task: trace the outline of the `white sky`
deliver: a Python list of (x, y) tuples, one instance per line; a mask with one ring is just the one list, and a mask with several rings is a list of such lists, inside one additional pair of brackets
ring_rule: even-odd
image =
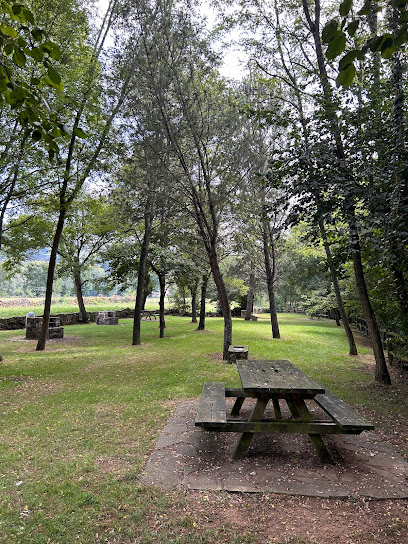
[[(237, 48), (232, 46), (227, 48), (223, 45), (219, 47), (224, 59), (224, 62), (219, 72), (224, 76), (229, 78), (238, 80), (242, 79), (246, 67), (241, 65), (245, 63), (245, 54)], [(216, 22), (216, 13), (207, 0), (201, 0), (201, 7), (203, 15), (207, 18), (209, 29)], [(100, 13), (102, 14), (109, 4), (109, 0), (97, 0), (100, 7)]]

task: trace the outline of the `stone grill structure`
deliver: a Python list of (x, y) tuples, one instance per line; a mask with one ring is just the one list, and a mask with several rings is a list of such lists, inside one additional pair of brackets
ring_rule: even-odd
[[(42, 317), (26, 317), (26, 338), (39, 340), (40, 332), (42, 327), (43, 319)], [(64, 336), (64, 328), (60, 326), (60, 319), (57, 317), (50, 317), (49, 321), (49, 325), (47, 337), (48, 339), (63, 338)]]

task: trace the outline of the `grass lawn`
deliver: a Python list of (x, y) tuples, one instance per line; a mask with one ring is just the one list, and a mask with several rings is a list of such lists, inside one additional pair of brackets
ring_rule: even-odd
[[(33, 312), (39, 316), (43, 314), (44, 304), (43, 299), (31, 299), (31, 304), (26, 306), (12, 306), (14, 305), (7, 306), (7, 299), (2, 299), (5, 305), (0, 307), (0, 318), (7, 318), (17, 316), (24, 316), (29, 312)], [(121, 301), (115, 302), (97, 301), (97, 297), (95, 297), (94, 301), (86, 304), (86, 310), (89, 312), (109, 310), (117, 310), (127, 308), (134, 308), (134, 301)], [(71, 302), (61, 302), (57, 301), (52, 303), (51, 314), (68, 313), (75, 313), (79, 312), (78, 304)], [(147, 299), (146, 309), (158, 309), (158, 299)]]
[[(118, 327), (102, 327), (94, 324), (65, 327), (64, 342), (49, 342), (44, 352), (34, 352), (36, 342), (23, 339), (24, 331), (0, 332), (0, 347), (5, 360), (0, 366), (0, 398), (1, 412), (0, 435), (0, 541), (5, 543), (32, 544), (119, 543), (214, 544), (219, 542), (265, 544), (255, 515), (261, 498), (253, 495), (245, 500), (255, 519), (245, 528), (232, 522), (212, 526), (210, 508), (197, 524), (190, 507), (193, 499), (201, 506), (208, 503), (208, 493), (181, 491), (170, 492), (139, 486), (138, 476), (159, 434), (178, 402), (198, 397), (204, 381), (223, 381), (232, 386), (239, 386), (239, 379), (235, 366), (222, 364), (217, 356), (222, 350), (223, 321), (218, 318), (207, 318), (207, 331), (197, 332), (188, 318), (168, 317), (165, 339), (158, 339), (158, 321), (143, 321), (142, 326), (143, 345), (131, 346), (132, 320), (122, 320)], [(405, 422), (408, 415), (407, 388), (401, 379), (388, 387), (377, 386), (369, 369), (371, 349), (360, 346), (358, 359), (349, 357), (344, 331), (332, 322), (311, 320), (304, 316), (279, 314), (282, 340), (271, 340), (269, 319), (265, 315), (257, 323), (234, 319), (233, 343), (248, 344), (251, 357), (278, 359), (286, 358), (345, 400), (359, 408), (387, 436), (392, 437), (389, 420)], [(225, 493), (212, 494), (213, 504), (227, 505), (232, 499)], [(284, 542), (310, 543), (302, 538)]]

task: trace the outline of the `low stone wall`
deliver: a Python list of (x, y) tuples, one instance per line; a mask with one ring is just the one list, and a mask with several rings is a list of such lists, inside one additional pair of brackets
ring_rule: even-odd
[(9, 317), (11, 318), (6, 318), (0, 319), (0, 330), (11, 330), (24, 329), (25, 327), (25, 317)]
[[(19, 316), (17, 317), (13, 317), (0, 319), (0, 330), (12, 330), (25, 329), (25, 316)], [(51, 317), (59, 317), (61, 326), (73, 325), (82, 323), (81, 315), (78, 311), (77, 313), (61, 313), (57, 314), (53, 313)], [(115, 310), (117, 319), (122, 319), (133, 318), (134, 314), (134, 309), (126, 308), (125, 309)], [(179, 311), (170, 309), (165, 311), (165, 315), (174, 315), (178, 316), (182, 315), (186, 317), (191, 317), (191, 313), (189, 311), (181, 315)], [(99, 312), (100, 311), (94, 312), (87, 312), (89, 322), (96, 322)], [(205, 317), (215, 317), (220, 315), (213, 312), (207, 312)], [(43, 316), (35, 316), (39, 318)]]
[[(20, 316), (14, 317), (0, 319), (0, 330), (13, 330), (24, 329), (26, 320), (25, 316)], [(61, 326), (73, 325), (82, 323), (81, 315), (78, 311), (77, 313), (66, 313), (52, 314), (53, 317), (58, 317), (60, 321)], [(119, 319), (132, 318), (134, 314), (134, 310), (129, 308), (118, 310), (116, 310), (116, 315)], [(96, 322), (99, 312), (87, 312), (89, 322)], [(35, 317), (41, 317), (40, 315)]]

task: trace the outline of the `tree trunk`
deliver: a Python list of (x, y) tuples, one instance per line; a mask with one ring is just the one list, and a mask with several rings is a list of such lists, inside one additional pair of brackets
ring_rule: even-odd
[(150, 240), (152, 221), (152, 199), (149, 194), (146, 204), (144, 216), (144, 220), (145, 226), (143, 240), (140, 254), (138, 276), (138, 280), (135, 305), (133, 329), (133, 334), (132, 345), (141, 345), (141, 312), (143, 308), (145, 297), (144, 298), (148, 250)]
[(148, 297), (151, 292), (151, 288), (149, 291), (150, 278), (149, 269), (147, 265), (146, 264), (145, 280), (144, 284), (143, 299), (143, 303), (142, 310), (144, 310), (146, 305), (146, 302)]
[(82, 288), (82, 284), (79, 266), (78, 265), (78, 259), (75, 259), (74, 270), (74, 279), (78, 304), (81, 316), (82, 322), (85, 323), (89, 322), (87, 313), (84, 302)]
[(223, 359), (228, 361), (228, 349), (232, 342), (232, 322), (230, 305), (225, 285), (220, 268), (219, 267), (218, 258), (215, 247), (212, 245), (209, 255), (210, 264), (213, 277), (218, 293), (220, 306), (221, 308), (224, 320), (224, 330), (223, 353)]
[(198, 281), (196, 281), (192, 289), (191, 290), (191, 297), (192, 319), (192, 323), (197, 323), (197, 295)]
[(338, 307), (349, 344), (349, 355), (353, 356), (357, 355), (357, 350), (353, 333), (350, 326), (343, 302), (337, 277), (337, 272), (333, 260), (330, 247), (324, 225), (323, 220), (319, 219), (319, 226), (329, 266), (331, 278), (335, 294)]
[(374, 354), (376, 363), (375, 368), (375, 381), (389, 385), (391, 382), (385, 359), (381, 338), (375, 315), (372, 308), (367, 289), (364, 274), (361, 256), (361, 251), (358, 233), (354, 221), (350, 221), (350, 233), (352, 245), (352, 257), (357, 288), (361, 305), (368, 328), (373, 347)]
[[(371, 306), (365, 281), (361, 257), (359, 234), (357, 228), (354, 206), (346, 203), (347, 207), (345, 211), (348, 217), (350, 232), (350, 242), (356, 282), (360, 300), (370, 333), (376, 363), (375, 370), (375, 380), (387, 384), (392, 383), (387, 369), (381, 340), (375, 316)], [(332, 90), (327, 74), (320, 34), (320, 0), (314, 0), (315, 12), (315, 21), (311, 17), (307, 0), (302, 0), (303, 9), (311, 32), (314, 39), (316, 56), (318, 64), (320, 81), (325, 101), (324, 106), (327, 118), (330, 123), (330, 130), (336, 146), (336, 155), (342, 167), (346, 170), (346, 158), (339, 124), (337, 119)]]
[[(340, 312), (338, 308), (334, 308), (333, 310), (334, 316), (335, 322), (336, 320), (336, 324), (339, 328), (341, 326), (340, 319)], [(349, 354), (351, 355), (350, 352)]]
[(245, 314), (245, 320), (251, 320), (251, 316), (253, 312), (254, 298), (254, 290), (253, 286), (254, 282), (254, 276), (251, 272), (249, 279), (249, 289), (247, 294), (247, 298)]
[(165, 297), (166, 291), (165, 274), (157, 274), (159, 281), (160, 290), (159, 307), (159, 324), (160, 332), (159, 337), (162, 338), (164, 337), (164, 330), (166, 327), (164, 311), (165, 309)]
[(209, 277), (207, 274), (204, 274), (202, 278), (201, 293), (200, 307), (199, 322), (197, 330), (203, 330), (205, 329), (205, 325), (206, 303), (206, 296), (207, 288)]
[(275, 258), (275, 250), (272, 238), (269, 232), (269, 226), (266, 218), (264, 216), (261, 221), (262, 225), (263, 244), (266, 280), (268, 292), (270, 315), (272, 332), (272, 336), (275, 340), (280, 338), (280, 331), (277, 317), (274, 287), (276, 265)]
[(56, 228), (54, 235), (48, 267), (46, 288), (42, 327), (40, 332), (40, 336), (36, 348), (37, 351), (41, 351), (45, 349), (48, 332), (51, 307), (53, 286), (54, 276), (58, 249), (63, 230), (66, 213), (66, 205), (61, 205)]

